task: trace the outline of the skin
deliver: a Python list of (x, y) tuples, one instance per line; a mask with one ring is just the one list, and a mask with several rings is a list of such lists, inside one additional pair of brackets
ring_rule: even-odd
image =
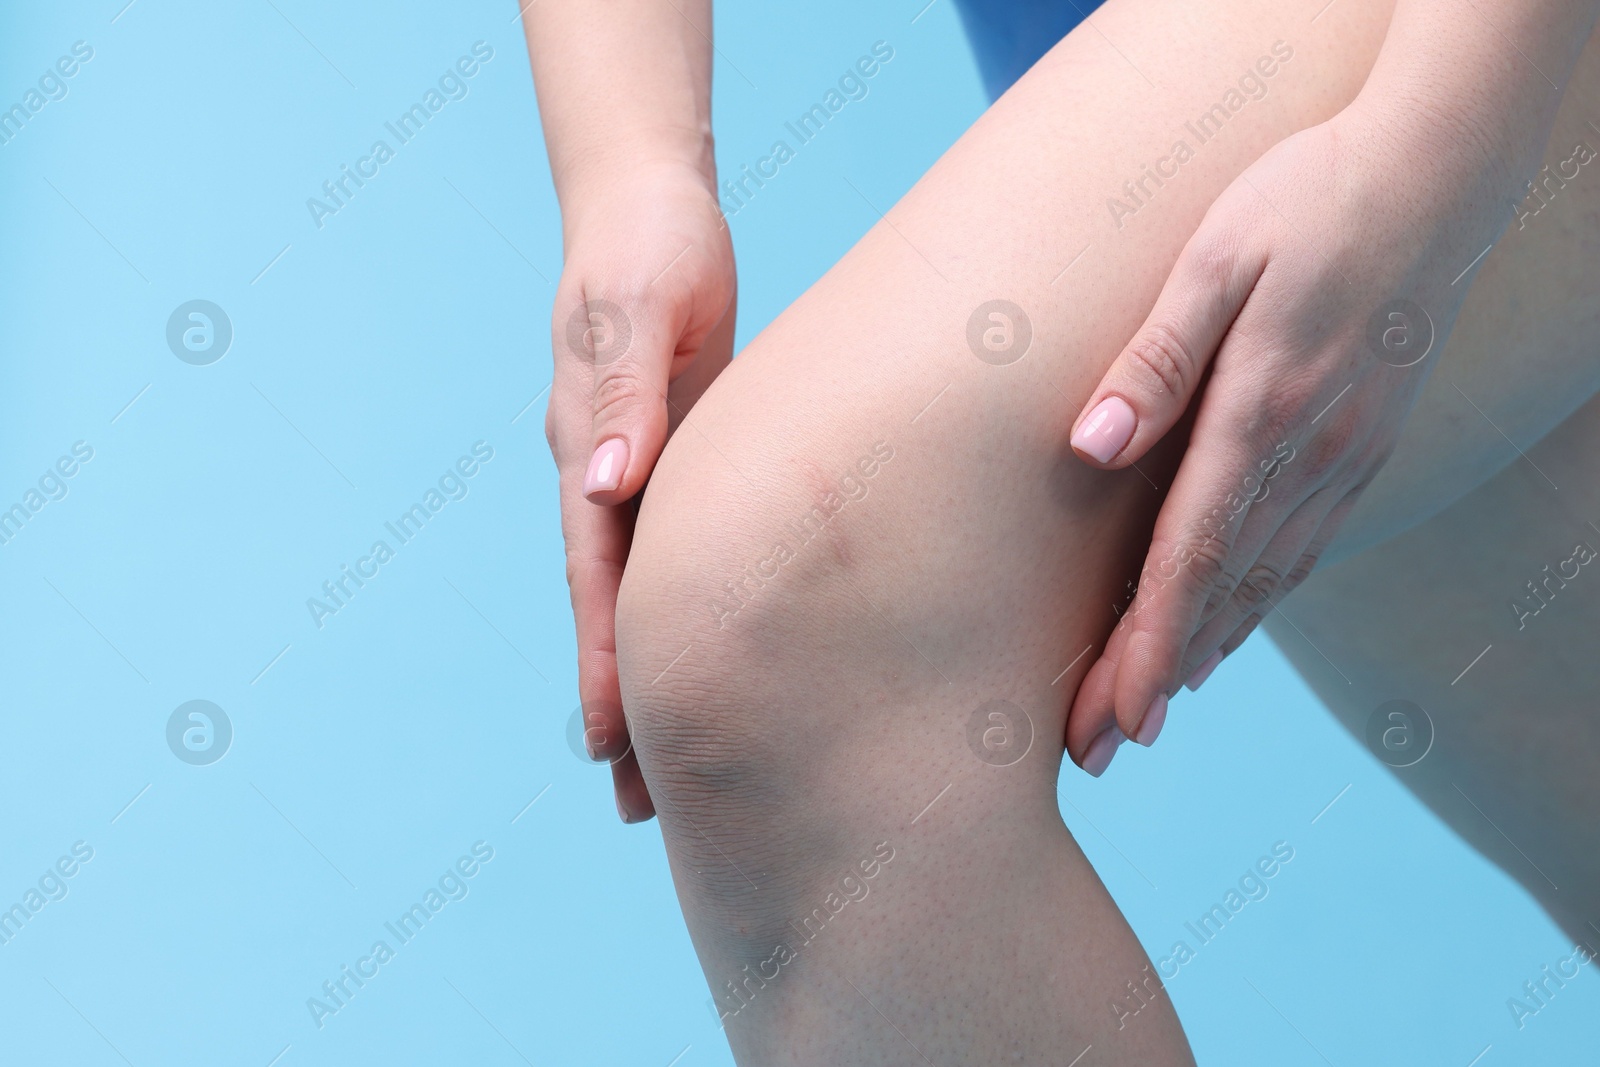
[[(1592, 643), (1600, 623), (1600, 583), (1590, 586), (1588, 566), (1567, 563), (1579, 541), (1600, 549), (1600, 485), (1592, 462), (1600, 445), (1600, 371), (1591, 340), (1600, 324), (1589, 270), (1600, 247), (1600, 184), (1559, 178), (1577, 142), (1600, 148), (1587, 102), (1600, 99), (1600, 76), (1591, 39), (1558, 114), (1538, 197), (1529, 196), (1483, 265), (1435, 378), (1423, 395), (1395, 457), (1378, 477), (1318, 572), (1266, 624), (1269, 633), (1339, 719), (1362, 739), (1378, 706), (1392, 698), (1413, 701), (1431, 717), (1435, 739), (1423, 759), (1394, 773), (1453, 828), (1522, 883), (1574, 939), (1600, 945), (1600, 839), (1593, 816), (1600, 804), (1592, 770), (1600, 756), (1600, 728), (1592, 695), (1600, 689)], [(1461, 497), (1461, 485), (1482, 485)]]
[[(545, 429), (559, 472), (562, 523), (579, 654), (579, 691), (590, 755), (612, 761), (619, 814), (626, 822), (649, 817), (654, 810), (630, 747), (618, 691), (614, 623), (616, 595), (632, 534), (633, 506), (667, 438), (731, 357), (735, 315), (735, 271), (731, 241), (716, 202), (710, 123), (710, 0), (542, 0), (524, 7), (523, 19), (563, 224), (564, 262), (552, 314), (553, 382)], [(622, 441), (607, 489), (585, 486), (600, 446)]]
[[(1080, 652), (1103, 646), (1139, 565), (1186, 438), (1183, 424), (1134, 470), (1094, 471), (1064, 445), (1065, 430), (1152, 307), (1181, 250), (1219, 193), (1270, 146), (1336, 115), (1355, 98), (1379, 49), (1390, 12), (1384, 3), (1341, 3), (1309, 29), (1302, 14), (1263, 0), (1110, 2), (1009, 92), (833, 270), (771, 325), (711, 387), (664, 453), (642, 505), (617, 608), (620, 687), (691, 935), (719, 1004), (740, 1063), (1066, 1062), (1092, 1044), (1096, 1063), (1191, 1063), (1171, 1006), (1160, 996), (1125, 1027), (1111, 1006), (1149, 962), (1060, 820), (1055, 793), (1062, 736), (1070, 694), (1088, 670)], [(1575, 180), (1562, 224), (1540, 217), (1488, 259), (1391, 460), (1355, 509), (1330, 552), (1358, 564), (1369, 548), (1429, 518), (1506, 469), (1505, 437), (1526, 442), (1561, 424), (1600, 387), (1587, 341), (1597, 324), (1582, 265), (1593, 260), (1600, 214)], [(1108, 224), (1103, 199), (1280, 38), (1294, 47), (1264, 99), (1252, 102), (1121, 232)], [(995, 298), (1025, 309), (1033, 340), (1023, 357), (1001, 366), (969, 343), (968, 323)], [(991, 701), (1009, 702), (1012, 737), (1032, 727), (1023, 755), (985, 745)], [(1396, 691), (1354, 650), (1335, 659), (1346, 673), (1372, 670), (1370, 694)], [(1556, 121), (1559, 139), (1582, 127), (1581, 87)], [(847, 874), (871, 891), (833, 908)], [(1576, 85), (1595, 86), (1594, 49), (1578, 62)], [(1494, 772), (1505, 761), (1464, 759), (1449, 767)], [(1333, 464), (1336, 450), (1309, 450), (1294, 463)], [(1458, 665), (1459, 634), (1432, 654)], [(1152, 91), (1124, 58), (1161, 75)], [(827, 907), (813, 937), (796, 926)], [(1462, 753), (1502, 751), (1462, 737)], [(1345, 609), (1373, 611), (1372, 589)], [(894, 858), (865, 873), (881, 844)], [(774, 964), (777, 944), (799, 951)]]
[[(1600, 590), (1593, 564), (1562, 566), (1580, 542), (1600, 549), (1600, 485), (1592, 461), (1600, 447), (1600, 403), (1592, 400), (1575, 414), (1484, 486), (1413, 530), (1316, 575), (1284, 605), (1288, 620), (1269, 616), (1265, 628), (1340, 721), (1365, 744), (1369, 722), (1387, 700), (1402, 699), (1421, 706), (1431, 723), (1432, 745), (1417, 763), (1395, 769), (1395, 775), (1459, 834), (1523, 885), (1575, 942), (1600, 947), (1600, 838), (1594, 815), (1600, 804), (1594, 768), (1600, 761), (1600, 725), (1593, 697), (1600, 685), (1592, 641), (1600, 628)], [(1525, 584), (1536, 582), (1548, 603), (1519, 628), (1516, 599), (1539, 606)], [(1595, 233), (1591, 222), (1584, 253), (1593, 257)], [(1600, 204), (1592, 195), (1581, 209), (1593, 217)], [(1546, 565), (1557, 575), (1546, 589)]]
[[(1484, 9), (1454, 0), (1400, 0), (1376, 64), (1358, 98), (1328, 122), (1290, 137), (1244, 171), (1214, 204), (1185, 248), (1149, 317), (1103, 379), (1074, 433), (1073, 444), (1088, 461), (1115, 469), (1137, 460), (1184, 415), (1208, 371), (1191, 444), (1158, 522), (1140, 590), (1103, 662), (1118, 664), (1110, 701), (1081, 697), (1073, 715), (1149, 745), (1159, 731), (1169, 695), (1247, 625), (1265, 598), (1285, 595), (1307, 577), (1397, 443), (1402, 427), (1437, 359), (1398, 369), (1372, 359), (1369, 334), (1373, 312), (1402, 298), (1424, 308), (1438, 340), (1447, 339), (1482, 251), (1499, 238), (1541, 157), (1565, 84), (1594, 25), (1598, 5), (1564, 0), (1513, 0)], [(1337, 457), (1322, 469), (1285, 463), (1269, 492), (1212, 530), (1203, 524), (1214, 503), (1257, 471), (1258, 460), (1284, 438)], [(1097, 413), (1115, 410), (1125, 417), (1096, 423)]]
[[(1334, 120), (1278, 144), (1224, 191), (1184, 250), (1151, 313), (1080, 412), (1072, 439), (1082, 458), (1111, 470), (1136, 462), (1183, 417), (1205, 378), (1195, 442), (1157, 524), (1136, 599), (1094, 673), (1114, 672), (1115, 685), (1090, 687), (1075, 713), (1095, 739), (1074, 757), (1099, 774), (1124, 736), (1152, 744), (1180, 679), (1200, 680), (1260, 621), (1262, 604), (1304, 582), (1392, 448), (1427, 373), (1401, 375), (1375, 368), (1365, 353), (1368, 309), (1400, 292), (1422, 299), (1439, 340), (1446, 338), (1467, 287), (1443, 280), (1467, 254), (1499, 236), (1508, 192), (1520, 192), (1598, 5), (1558, 0), (1510, 0), (1488, 13), (1447, 0), (1399, 0), (1372, 76), (1358, 98)], [(551, 325), (556, 364), (547, 432), (562, 479), (562, 514), (580, 659), (580, 693), (592, 756), (613, 761), (619, 815), (627, 822), (654, 812), (630, 746), (615, 673), (614, 604), (631, 532), (632, 507), (665, 440), (732, 353), (734, 270), (726, 226), (716, 214), (710, 130), (710, 3), (552, 0), (523, 10), (549, 152), (562, 204), (568, 255)], [(1342, 461), (1312, 479), (1303, 464), (1218, 529), (1205, 524), (1213, 502), (1258, 475), (1264, 435), (1313, 430), (1333, 397), (1344, 404), (1321, 430)], [(1108, 397), (1123, 407), (1127, 439), (1094, 438)], [(592, 325), (574, 345), (573, 321)]]

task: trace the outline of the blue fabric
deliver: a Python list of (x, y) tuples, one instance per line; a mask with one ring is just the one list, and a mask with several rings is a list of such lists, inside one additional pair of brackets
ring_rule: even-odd
[(980, 74), (991, 100), (996, 99), (1054, 45), (1099, 5), (1100, 0), (956, 0), (956, 4), (979, 67)]

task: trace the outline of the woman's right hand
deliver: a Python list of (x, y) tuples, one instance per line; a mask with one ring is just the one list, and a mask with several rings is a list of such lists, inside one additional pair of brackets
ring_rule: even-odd
[(561, 517), (579, 656), (579, 685), (585, 743), (592, 758), (611, 762), (620, 816), (628, 823), (648, 819), (655, 811), (632, 751), (620, 699), (613, 628), (618, 589), (631, 541), (635, 498), (643, 488), (671, 432), (732, 356), (736, 284), (731, 239), (711, 183), (699, 169), (675, 163), (630, 168), (606, 189), (585, 191), (584, 203), (564, 217), (565, 264), (556, 294), (552, 323), (554, 374), (545, 430), (559, 473)]

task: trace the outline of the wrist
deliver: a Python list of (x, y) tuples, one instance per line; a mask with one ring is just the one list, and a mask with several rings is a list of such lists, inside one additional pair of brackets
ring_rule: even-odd
[(1536, 165), (1544, 143), (1508, 128), (1494, 108), (1473, 106), (1458, 99), (1454, 106), (1426, 92), (1411, 92), (1392, 86), (1379, 89), (1368, 87), (1336, 119), (1343, 141), (1355, 148), (1383, 203), (1371, 205), (1380, 212), (1398, 211), (1418, 228), (1417, 239), (1432, 240), (1442, 228), (1469, 231), (1485, 228), (1486, 239), (1494, 239), (1510, 204), (1521, 198), (1514, 192)]
[(1391, 85), (1365, 87), (1340, 116), (1359, 123), (1399, 167), (1452, 183), (1471, 182), (1504, 170), (1503, 179), (1509, 181), (1510, 161), (1520, 153), (1519, 139), (1490, 109), (1462, 98), (1442, 99), (1427, 86)]
[(700, 187), (715, 201), (716, 171), (710, 128), (656, 126), (609, 131), (603, 140), (570, 153), (559, 164), (552, 161), (552, 170), (564, 220), (580, 218), (598, 207), (632, 195), (642, 187), (658, 187), (663, 183)]
[[(1397, 163), (1442, 175), (1454, 189), (1470, 188), (1474, 193), (1503, 197), (1521, 185), (1539, 165), (1567, 81), (1582, 43), (1589, 38), (1599, 0), (1575, 4), (1562, 0), (1508, 0), (1499, 13), (1503, 23), (1497, 30), (1481, 18), (1456, 19), (1439, 0), (1401, 0), (1374, 68), (1349, 110), (1367, 117), (1386, 131)], [(1505, 54), (1511, 40), (1523, 42), (1513, 55)]]

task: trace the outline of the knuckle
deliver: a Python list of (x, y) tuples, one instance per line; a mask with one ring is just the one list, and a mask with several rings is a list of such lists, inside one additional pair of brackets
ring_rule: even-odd
[(1234, 595), (1236, 587), (1231, 583), (1226, 581), (1220, 581), (1212, 586), (1202, 611), (1202, 618), (1210, 618), (1225, 607)]
[(1240, 428), (1238, 443), (1256, 458), (1250, 472), (1262, 478), (1278, 478), (1289, 466), (1297, 469), (1302, 466), (1301, 454), (1303, 447), (1298, 444), (1308, 418), (1305, 405), (1277, 384), (1265, 384), (1254, 394), (1260, 398), (1254, 404), (1235, 406), (1228, 413), (1232, 422)]
[(1222, 582), (1226, 574), (1227, 549), (1218, 538), (1207, 538), (1200, 541), (1193, 550), (1191, 561), (1191, 571), (1197, 583), (1209, 588)]
[(1187, 274), (1209, 293), (1219, 293), (1232, 289), (1238, 279), (1240, 264), (1235, 240), (1230, 232), (1213, 226), (1207, 228), (1205, 237), (1195, 241), (1185, 252)]
[(1284, 575), (1281, 569), (1270, 564), (1257, 562), (1242, 577), (1235, 595), (1242, 605), (1253, 607), (1268, 602), (1284, 581)]
[(1315, 474), (1326, 474), (1340, 464), (1349, 454), (1355, 442), (1356, 428), (1349, 419), (1342, 419), (1334, 421), (1308, 441), (1304, 449), (1305, 468)]
[(678, 287), (666, 283), (685, 262), (694, 258), (691, 253), (658, 280), (653, 280), (649, 270), (641, 269), (637, 272), (614, 276), (610, 281), (591, 292), (591, 300), (597, 296), (622, 309), (627, 315), (647, 319), (661, 314), (681, 297)]
[(618, 369), (606, 374), (596, 383), (593, 401), (593, 414), (597, 422), (608, 422), (626, 417), (648, 399), (650, 390), (637, 376), (625, 370)]
[(1179, 571), (1191, 593), (1210, 595), (1213, 590), (1223, 587), (1229, 553), (1228, 545), (1212, 531), (1201, 528), (1174, 544), (1164, 546), (1167, 556), (1177, 562)]
[(1305, 553), (1285, 577), (1283, 583), (1283, 591), (1285, 595), (1305, 581), (1314, 571), (1320, 559), (1321, 550), (1313, 550)]
[(628, 355), (636, 327), (658, 315), (658, 299), (641, 283), (631, 280), (592, 277), (563, 301), (558, 298), (557, 307), (571, 309), (555, 315), (552, 325), (559, 365), (561, 357), (586, 365), (605, 365)]
[(1169, 326), (1159, 323), (1148, 326), (1136, 336), (1124, 353), (1130, 373), (1138, 384), (1156, 396), (1177, 399), (1186, 397), (1195, 378), (1195, 362), (1178, 334)]
[(1260, 428), (1259, 443), (1263, 454), (1276, 456), (1280, 445), (1286, 444), (1295, 437), (1297, 431), (1305, 421), (1305, 410), (1308, 405), (1293, 401), (1286, 403), (1269, 403), (1266, 408), (1265, 415)]

